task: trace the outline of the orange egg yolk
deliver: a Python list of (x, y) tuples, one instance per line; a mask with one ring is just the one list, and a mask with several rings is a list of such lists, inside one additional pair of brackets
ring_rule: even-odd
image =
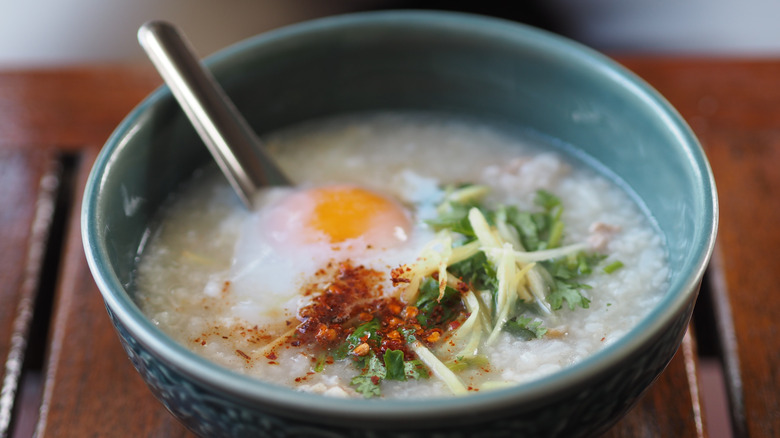
[(409, 220), (401, 207), (394, 201), (374, 192), (356, 186), (332, 186), (312, 189), (309, 193), (315, 204), (308, 221), (309, 228), (320, 232), (327, 236), (333, 244), (360, 237), (365, 237), (367, 242), (375, 244), (385, 245), (404, 240), (410, 228)]

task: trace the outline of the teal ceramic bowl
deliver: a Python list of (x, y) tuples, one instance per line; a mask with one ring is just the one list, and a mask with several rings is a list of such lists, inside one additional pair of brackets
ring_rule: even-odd
[(198, 357), (170, 339), (145, 318), (133, 300), (133, 268), (155, 211), (179, 184), (211, 159), (166, 87), (157, 90), (128, 115), (107, 142), (92, 170), (84, 195), (82, 223), (86, 255), (112, 321), (131, 360), (157, 398), (186, 426), (201, 436), (355, 437), (586, 436), (603, 432), (624, 415), (665, 368), (681, 342), (697, 296), (698, 287), (712, 251), (717, 227), (717, 199), (711, 170), (699, 144), (679, 115), (655, 90), (607, 58), (571, 41), (516, 23), (468, 15), (430, 12), (379, 12), (322, 19), (263, 34), (228, 48), (207, 60), (207, 64), (259, 134), (300, 121), (334, 114), (381, 110), (431, 110), (478, 117), (525, 128), (550, 136), (620, 180), (642, 200), (668, 242), (671, 284), (658, 305), (622, 339), (581, 362), (549, 376), (511, 388), (457, 398), (430, 400), (357, 400), (329, 398), (297, 392), (236, 374)]

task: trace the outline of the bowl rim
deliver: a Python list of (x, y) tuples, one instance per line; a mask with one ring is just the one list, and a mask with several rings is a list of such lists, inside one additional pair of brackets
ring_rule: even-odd
[(252, 37), (219, 51), (204, 61), (212, 70), (240, 59), (244, 51), (290, 38), (307, 37), (340, 28), (386, 25), (425, 25), (508, 40), (526, 44), (531, 40), (557, 56), (565, 56), (611, 78), (643, 101), (653, 112), (663, 117), (696, 173), (703, 187), (705, 208), (712, 212), (701, 225), (700, 239), (696, 241), (698, 257), (690, 274), (670, 285), (667, 293), (637, 325), (618, 340), (584, 359), (552, 374), (507, 388), (460, 397), (450, 397), (395, 400), (387, 399), (374, 400), (327, 398), (297, 391), (234, 372), (213, 363), (188, 350), (166, 335), (144, 316), (114, 272), (108, 267), (106, 246), (99, 239), (97, 207), (106, 174), (114, 164), (114, 153), (127, 145), (136, 125), (150, 108), (171, 97), (166, 85), (159, 87), (130, 112), (110, 136), (92, 168), (84, 192), (81, 217), (82, 239), (89, 267), (108, 308), (136, 340), (161, 358), (180, 372), (211, 388), (218, 388), (242, 399), (263, 404), (291, 416), (309, 414), (334, 423), (346, 418), (370, 421), (404, 418), (410, 421), (480, 415), (495, 409), (545, 397), (587, 380), (623, 360), (655, 335), (678, 314), (697, 292), (699, 284), (713, 251), (718, 224), (718, 203), (714, 177), (701, 145), (677, 111), (656, 91), (641, 79), (611, 59), (585, 46), (560, 36), (526, 25), (501, 19), (456, 12), (432, 11), (380, 11), (348, 14), (317, 19), (288, 26)]

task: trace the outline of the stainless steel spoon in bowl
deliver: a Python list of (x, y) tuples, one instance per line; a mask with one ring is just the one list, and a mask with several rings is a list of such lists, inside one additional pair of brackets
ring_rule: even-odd
[(252, 210), (254, 195), (260, 187), (272, 185), (290, 185), (290, 181), (268, 154), (253, 130), (211, 74), (199, 61), (183, 35), (172, 24), (162, 21), (149, 21), (139, 28), (138, 41), (170, 89), (233, 188), (247, 207)]

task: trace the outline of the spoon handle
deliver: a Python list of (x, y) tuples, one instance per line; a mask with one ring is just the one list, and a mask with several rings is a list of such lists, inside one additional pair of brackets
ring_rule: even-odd
[(267, 154), (255, 133), (210, 73), (202, 66), (182, 34), (171, 24), (161, 21), (151, 21), (142, 25), (137, 33), (139, 42), (192, 123), (230, 183), (244, 203), (251, 209), (255, 193), (261, 186), (290, 184), (288, 179)]

